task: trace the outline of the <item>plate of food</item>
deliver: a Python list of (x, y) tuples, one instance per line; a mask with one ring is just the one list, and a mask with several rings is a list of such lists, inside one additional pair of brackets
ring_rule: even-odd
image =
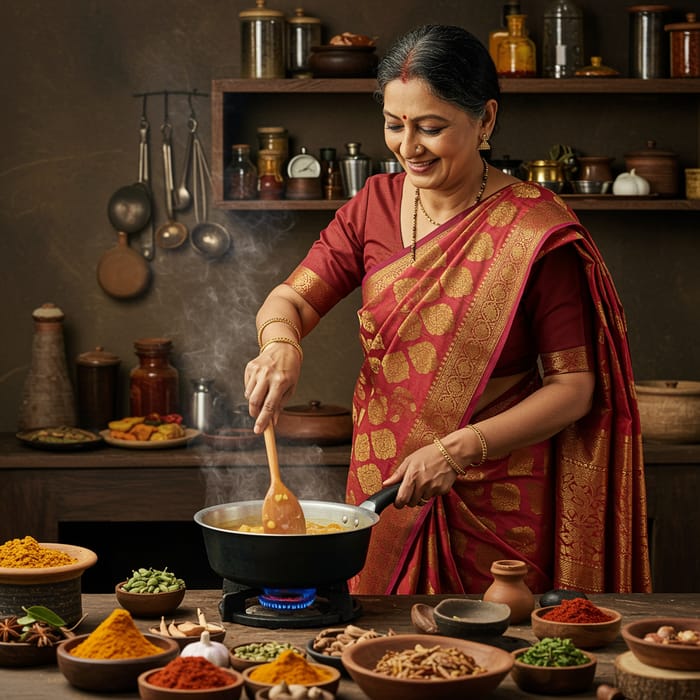
[(113, 437), (109, 429), (100, 431), (100, 434), (106, 443), (112, 446), (133, 449), (163, 449), (183, 446), (189, 443), (200, 435), (201, 431), (190, 428), (183, 428), (183, 434), (178, 437), (159, 439), (140, 440), (120, 437)]
[(36, 449), (55, 451), (67, 451), (93, 448), (103, 443), (103, 438), (99, 435), (87, 430), (68, 426), (57, 426), (17, 432), (16, 437), (23, 444)]
[(131, 449), (163, 449), (184, 446), (199, 436), (201, 431), (186, 427), (180, 414), (174, 413), (166, 415), (151, 413), (145, 416), (128, 416), (119, 420), (109, 421), (107, 430), (101, 430), (100, 434), (106, 443), (113, 446)]

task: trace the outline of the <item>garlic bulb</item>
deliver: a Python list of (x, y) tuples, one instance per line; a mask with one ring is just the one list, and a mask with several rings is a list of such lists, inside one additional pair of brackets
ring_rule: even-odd
[(636, 174), (635, 168), (628, 172), (619, 174), (613, 183), (613, 195), (634, 195), (641, 196), (648, 195), (650, 191), (650, 186), (647, 180)]
[(181, 657), (194, 656), (200, 656), (220, 667), (225, 668), (229, 666), (230, 661), (228, 649), (223, 643), (211, 640), (209, 630), (204, 630), (201, 634), (199, 641), (188, 644), (181, 650)]

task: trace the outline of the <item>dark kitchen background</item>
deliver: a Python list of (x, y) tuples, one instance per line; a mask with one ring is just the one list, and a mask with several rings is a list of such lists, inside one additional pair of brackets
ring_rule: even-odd
[[(211, 212), (211, 218), (227, 226), (234, 238), (233, 250), (220, 261), (207, 262), (189, 247), (156, 251), (150, 288), (140, 298), (124, 302), (106, 295), (95, 281), (100, 256), (117, 243), (107, 215), (107, 202), (115, 190), (136, 180), (141, 101), (133, 93), (168, 90), (210, 92), (211, 79), (240, 77), (240, 11), (254, 6), (253, 0), (9, 0), (2, 2), (3, 146), (0, 150), (1, 324), (3, 335), (0, 357), (0, 431), (15, 431), (23, 383), (28, 372), (33, 331), (31, 311), (48, 301), (64, 310), (66, 355), (72, 372), (76, 356), (99, 345), (122, 358), (122, 406), (125, 412), (129, 369), (134, 366), (133, 341), (140, 337), (165, 336), (174, 340), (173, 364), (180, 370), (183, 403), (192, 377), (211, 376), (233, 405), (242, 399), (242, 375), (245, 362), (256, 352), (254, 315), (266, 292), (292, 269), (330, 216), (329, 212)], [(697, 212), (629, 211), (580, 212), (608, 261), (627, 312), (636, 378), (697, 378), (700, 334), (699, 218)], [(698, 167), (698, 102), (672, 95), (593, 95), (583, 111), (578, 96), (507, 95), (502, 104), (501, 130), (494, 140), (495, 157), (544, 158), (552, 144), (568, 144), (585, 152), (615, 156), (614, 170), (624, 170), (623, 152), (643, 147), (648, 138), (679, 154), (680, 167)], [(309, 0), (302, 4), (306, 14), (321, 18), (324, 41), (343, 30), (376, 36), (380, 56), (394, 37), (423, 22), (465, 25), (483, 40), (500, 24), (502, 2), (447, 0), (417, 3), (400, 0), (336, 2)], [(306, 360), (297, 400), (313, 399), (349, 406), (360, 355), (356, 334), (357, 294), (341, 303), (304, 343)], [(584, 10), (586, 52), (627, 74), (628, 3), (617, 0), (580, 0)], [(333, 114), (332, 101), (310, 101), (308, 119), (335, 139), (317, 146), (335, 146), (342, 154), (345, 141), (354, 140), (353, 119), (376, 121), (376, 139), (362, 148), (376, 160), (385, 155), (377, 109), (368, 102), (367, 114)], [(147, 100), (157, 224), (164, 222), (159, 132), (164, 112), (163, 98)], [(187, 98), (173, 94), (168, 98), (177, 180), (186, 139)], [(533, 38), (539, 47), (544, 0), (522, 0)], [(204, 145), (210, 155), (211, 112), (208, 99), (193, 99)], [(299, 1), (268, 0), (268, 6), (291, 16)], [(673, 18), (700, 9), (699, 2), (673, 3)], [(267, 124), (286, 125), (283, 109), (268, 115)], [(178, 216), (187, 226), (193, 223), (192, 210)], [(133, 235), (130, 244), (139, 249), (139, 235)]]

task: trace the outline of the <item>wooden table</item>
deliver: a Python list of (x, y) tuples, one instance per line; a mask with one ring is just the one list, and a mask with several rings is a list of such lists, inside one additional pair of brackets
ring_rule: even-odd
[[(0, 668), (0, 696), (11, 700), (69, 700), (90, 697), (106, 697), (76, 689), (69, 685), (56, 666), (30, 669), (12, 669)], [(677, 616), (700, 617), (700, 594), (609, 595), (591, 596), (594, 603), (620, 611), (623, 616), (623, 624), (643, 617), (662, 616)], [(363, 612), (354, 624), (386, 632), (390, 628), (399, 633), (415, 632), (410, 619), (410, 610), (413, 603), (420, 602), (434, 605), (441, 599), (437, 596), (363, 596), (358, 598)], [(315, 636), (317, 629), (286, 629), (272, 630), (225, 623), (227, 633), (225, 644), (230, 647), (240, 643), (270, 639), (289, 641), (302, 646)], [(189, 590), (177, 616), (192, 620), (198, 606), (210, 619), (217, 620), (221, 592), (214, 590)], [(106, 594), (83, 595), (83, 609), (89, 616), (79, 631), (90, 631), (117, 606), (114, 596)], [(613, 645), (595, 652), (598, 658), (595, 686), (601, 683), (614, 684), (614, 658), (628, 649), (621, 636)], [(545, 698), (520, 691), (509, 676), (490, 697), (496, 700)], [(337, 700), (362, 700), (366, 697), (353, 681), (342, 679)], [(510, 627), (505, 634), (534, 642), (529, 625)], [(138, 698), (138, 692), (110, 694), (109, 698)], [(157, 621), (137, 620), (137, 626), (144, 632)], [(590, 692), (575, 696), (582, 699), (595, 699), (595, 687)]]

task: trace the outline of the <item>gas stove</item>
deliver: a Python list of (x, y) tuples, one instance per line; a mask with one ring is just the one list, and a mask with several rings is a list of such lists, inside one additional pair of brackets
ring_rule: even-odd
[(219, 606), (222, 621), (233, 622), (254, 627), (277, 628), (283, 627), (292, 628), (318, 627), (348, 622), (358, 617), (361, 612), (361, 604), (349, 594), (347, 583), (330, 584), (319, 588), (287, 589), (252, 588), (224, 579), (224, 594)]

